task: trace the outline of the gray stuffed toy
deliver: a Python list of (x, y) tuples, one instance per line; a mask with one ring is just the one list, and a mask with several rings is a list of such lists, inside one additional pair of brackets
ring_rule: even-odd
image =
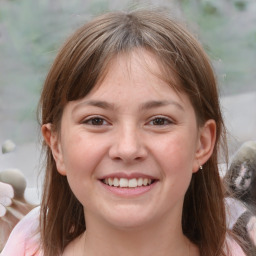
[(230, 213), (229, 218), (230, 228), (239, 236), (248, 241), (247, 250), (249, 249), (248, 256), (256, 256), (256, 141), (248, 141), (242, 145), (234, 155), (232, 159), (231, 163), (225, 176), (224, 181), (227, 186), (228, 191), (229, 195), (227, 199), (229, 202), (229, 209)]

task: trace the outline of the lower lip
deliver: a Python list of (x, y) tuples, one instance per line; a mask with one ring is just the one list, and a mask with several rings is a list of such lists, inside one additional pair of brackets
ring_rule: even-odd
[(106, 183), (101, 182), (104, 188), (116, 195), (126, 197), (132, 197), (141, 195), (146, 193), (150, 191), (156, 185), (157, 181), (156, 181), (151, 184), (146, 186), (142, 186), (134, 188), (124, 188), (111, 186), (104, 184)]

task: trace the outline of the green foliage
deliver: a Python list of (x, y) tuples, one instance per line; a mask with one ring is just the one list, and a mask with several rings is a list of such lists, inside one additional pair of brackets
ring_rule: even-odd
[[(47, 72), (60, 46), (69, 34), (83, 22), (88, 19), (89, 13), (102, 11), (102, 5), (105, 9), (104, 1), (100, 1), (92, 6), (85, 1), (81, 0), (68, 1), (46, 0), (27, 0), (17, 1), (1, 0), (0, 17), (0, 32), (1, 36), (0, 41), (0, 73), (0, 93), (1, 97), (0, 102), (0, 113), (7, 124), (9, 120), (15, 120), (19, 122), (19, 127), (12, 127), (16, 130), (7, 136), (17, 139), (14, 134), (20, 134), (19, 129), (22, 129), (22, 124), (36, 119), (36, 110), (40, 92)], [(30, 134), (27, 134), (23, 137), (33, 139)]]
[(238, 10), (243, 11), (246, 9), (247, 5), (248, 4), (244, 1), (246, 0), (237, 0), (237, 2), (236, 0), (234, 4), (235, 6)]
[(256, 4), (252, 1), (240, 1), (206, 0), (190, 0), (192, 1), (183, 0), (182, 5), (185, 15), (190, 24), (193, 23), (192, 27), (199, 35), (200, 39), (211, 58), (214, 64), (221, 87), (221, 90), (224, 94), (237, 93), (244, 91), (249, 90), (256, 86), (254, 84), (255, 76), (251, 68), (255, 66), (256, 52), (256, 32), (254, 23), (256, 22), (255, 16), (252, 17), (253, 12), (249, 12), (250, 8), (246, 8), (250, 4), (256, 8)]
[(202, 7), (203, 12), (207, 15), (215, 15), (219, 13), (218, 7), (213, 3), (215, 2), (207, 1), (205, 2), (203, 2)]

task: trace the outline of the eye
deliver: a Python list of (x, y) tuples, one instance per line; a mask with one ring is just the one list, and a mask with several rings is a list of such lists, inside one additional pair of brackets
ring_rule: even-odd
[(165, 117), (156, 117), (152, 119), (151, 119), (149, 123), (150, 125), (159, 126), (163, 126), (172, 124), (173, 122), (169, 119)]
[(95, 126), (99, 126), (108, 125), (108, 123), (104, 118), (98, 117), (90, 117), (83, 121), (84, 124)]

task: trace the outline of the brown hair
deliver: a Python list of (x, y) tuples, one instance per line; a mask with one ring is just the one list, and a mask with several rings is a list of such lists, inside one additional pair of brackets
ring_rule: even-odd
[[(216, 138), (216, 144), (212, 155), (204, 166), (204, 170), (199, 171), (193, 175), (189, 188), (185, 196), (182, 220), (183, 233), (199, 247), (201, 255), (214, 256), (223, 256), (228, 254), (223, 251), (226, 233), (225, 209), (223, 198), (223, 190), (217, 166), (219, 148), (221, 137), (226, 135), (221, 114), (215, 77), (210, 62), (203, 49), (196, 39), (182, 26), (162, 12), (145, 10), (139, 10), (128, 13), (120, 12), (107, 13), (96, 18), (78, 29), (66, 42), (53, 63), (45, 82), (40, 101), (41, 119), (42, 124), (51, 123), (57, 132), (60, 128), (60, 122), (63, 110), (67, 102), (82, 98), (87, 95), (95, 85), (105, 74), (109, 60), (120, 53), (128, 53), (137, 48), (143, 48), (151, 51), (162, 64), (164, 71), (161, 78), (170, 83), (174, 71), (180, 83), (172, 86), (188, 95), (195, 110), (199, 127), (209, 119), (214, 119), (217, 125)], [(58, 173), (50, 148), (45, 145), (47, 153), (47, 158), (44, 189), (41, 207), (41, 226), (42, 244), (45, 256), (56, 255), (63, 251), (66, 245), (86, 229), (84, 218), (83, 208), (70, 189), (66, 178)]]

